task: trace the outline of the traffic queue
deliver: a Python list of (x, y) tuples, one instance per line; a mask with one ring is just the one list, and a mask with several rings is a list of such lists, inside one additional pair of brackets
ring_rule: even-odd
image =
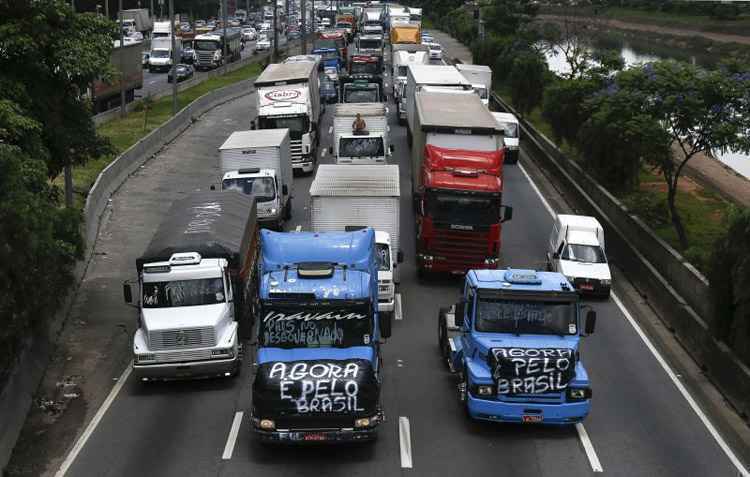
[[(402, 197), (411, 197), (416, 223), (416, 271), (421, 280), (443, 273), (462, 276), (461, 294), (455, 305), (437, 311), (438, 345), (448, 369), (458, 377), (458, 396), (471, 418), (499, 422), (576, 424), (589, 415), (592, 388), (578, 351), (580, 338), (594, 332), (596, 315), (581, 302), (581, 293), (609, 294), (610, 283), (601, 224), (591, 217), (559, 215), (549, 239), (548, 270), (501, 269), (502, 230), (513, 218), (513, 208), (504, 202), (503, 168), (519, 161), (519, 124), (513, 114), (490, 112), (491, 69), (485, 66), (433, 64), (436, 41), (421, 30), (421, 10), (392, 4), (354, 4), (342, 8), (332, 29), (319, 32), (311, 53), (268, 65), (255, 82), (257, 115), (249, 130), (233, 132), (219, 149), (220, 190), (198, 193), (177, 201), (137, 264), (139, 297), (134, 298), (133, 283), (125, 284), (125, 300), (140, 307), (139, 327), (134, 340), (134, 372), (142, 380), (235, 375), (241, 371), (242, 343), (252, 338), (251, 361), (257, 365), (252, 386), (252, 424), (258, 439), (271, 442), (368, 441), (375, 438), (388, 410), (381, 405), (384, 345), (402, 311), (399, 287), (403, 237), (400, 231)], [(406, 126), (410, 161), (396, 163), (391, 132), (396, 123)], [(293, 204), (295, 174), (313, 174), (309, 204)], [(309, 230), (287, 230), (290, 217), (305, 210), (309, 215)], [(401, 190), (400, 168), (411, 169), (412, 187)], [(333, 124), (325, 131), (322, 126), (325, 102)], [(317, 164), (324, 153), (331, 155), (332, 164)], [(332, 145), (323, 151), (321, 138)]]

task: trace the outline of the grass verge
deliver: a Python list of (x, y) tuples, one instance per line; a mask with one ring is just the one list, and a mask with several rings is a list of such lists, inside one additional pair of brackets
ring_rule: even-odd
[[(137, 107), (124, 118), (117, 118), (98, 126), (98, 132), (109, 139), (114, 147), (116, 153), (88, 162), (83, 166), (73, 167), (73, 182), (75, 193), (76, 205), (81, 211), (85, 204), (87, 194), (101, 171), (115, 158), (153, 130), (159, 127), (172, 117), (172, 96), (167, 96), (152, 102), (147, 111), (145, 107), (141, 106)], [(208, 92), (257, 76), (261, 70), (260, 63), (252, 63), (224, 75), (212, 78), (178, 93), (178, 111)], [(59, 177), (55, 182), (58, 186), (63, 187), (63, 178)]]

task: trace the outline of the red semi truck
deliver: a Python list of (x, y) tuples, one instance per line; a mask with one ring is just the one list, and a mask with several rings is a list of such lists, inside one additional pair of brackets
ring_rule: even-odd
[(421, 172), (421, 184), (416, 203), (417, 265), (419, 275), (424, 276), (426, 272), (464, 273), (470, 269), (494, 269), (498, 267), (502, 223), (512, 218), (512, 207), (502, 205), (502, 174), (503, 150), (488, 152), (444, 148), (432, 145), (425, 145)]

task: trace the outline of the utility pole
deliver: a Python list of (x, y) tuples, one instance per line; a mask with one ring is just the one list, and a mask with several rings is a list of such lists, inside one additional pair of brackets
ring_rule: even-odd
[(119, 71), (120, 89), (120, 117), (124, 118), (127, 112), (127, 108), (125, 94), (125, 86), (124, 47), (123, 20), (123, 1), (119, 0), (118, 5), (119, 50), (119, 65), (120, 73)]
[(278, 19), (277, 21), (278, 15), (278, 0), (273, 0), (273, 12), (274, 16), (273, 27), (274, 31), (273, 52), (273, 56), (272, 61), (274, 62), (278, 61)]
[(223, 30), (222, 47), (223, 51), (222, 62), (224, 73), (226, 73), (228, 62), (227, 53), (228, 55), (227, 46), (227, 15), (227, 0), (222, 0), (222, 24)]
[(301, 54), (303, 55), (307, 53), (307, 31), (306, 26), (307, 28), (306, 15), (306, 5), (305, 0), (300, 0), (301, 12), (300, 11), (301, 19), (301, 36), (300, 40), (301, 48)]
[(173, 117), (177, 112), (177, 70), (176, 66), (178, 63), (178, 59), (176, 53), (176, 41), (174, 27), (175, 23), (174, 0), (169, 0), (169, 19), (170, 25), (171, 47), (171, 51), (173, 74), (172, 97), (172, 111)]
[(109, 12), (109, 0), (104, 0), (104, 4), (105, 16), (108, 20), (110, 19)]
[[(65, 204), (67, 208), (72, 208), (74, 204), (73, 203), (73, 190), (72, 169), (71, 164), (65, 165), (63, 170), (64, 172)], [(73, 13), (75, 14), (75, 5), (74, 0), (71, 0), (71, 8)]]

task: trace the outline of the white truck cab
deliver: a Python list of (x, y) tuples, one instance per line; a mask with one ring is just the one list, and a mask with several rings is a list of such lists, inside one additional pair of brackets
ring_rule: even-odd
[[(389, 127), (387, 123), (387, 109), (384, 103), (337, 103), (334, 115), (333, 125), (329, 130), (333, 137), (333, 145), (328, 152), (335, 155), (337, 164), (386, 164), (387, 158), (393, 152), (393, 146), (388, 139)], [(352, 127), (356, 118), (356, 114), (360, 114), (361, 119), (365, 121), (366, 126), (365, 130), (355, 131)]]
[(610, 292), (611, 284), (611, 275), (606, 256), (603, 228), (595, 217), (559, 214), (555, 219), (550, 234), (546, 256), (549, 270), (561, 273), (567, 277), (570, 282), (579, 293), (608, 297)]
[(290, 217), (284, 216), (287, 212), (286, 199), (288, 195), (287, 185), (280, 180), (275, 169), (246, 168), (238, 170), (226, 172), (222, 179), (221, 190), (236, 190), (245, 194), (254, 196), (257, 204), (257, 211), (258, 219), (262, 224), (267, 222), (278, 228)]
[(492, 112), (492, 114), (499, 126), (504, 132), (503, 141), (504, 139), (505, 148), (504, 163), (518, 163), (520, 152), (520, 127), (518, 119), (512, 113)]

